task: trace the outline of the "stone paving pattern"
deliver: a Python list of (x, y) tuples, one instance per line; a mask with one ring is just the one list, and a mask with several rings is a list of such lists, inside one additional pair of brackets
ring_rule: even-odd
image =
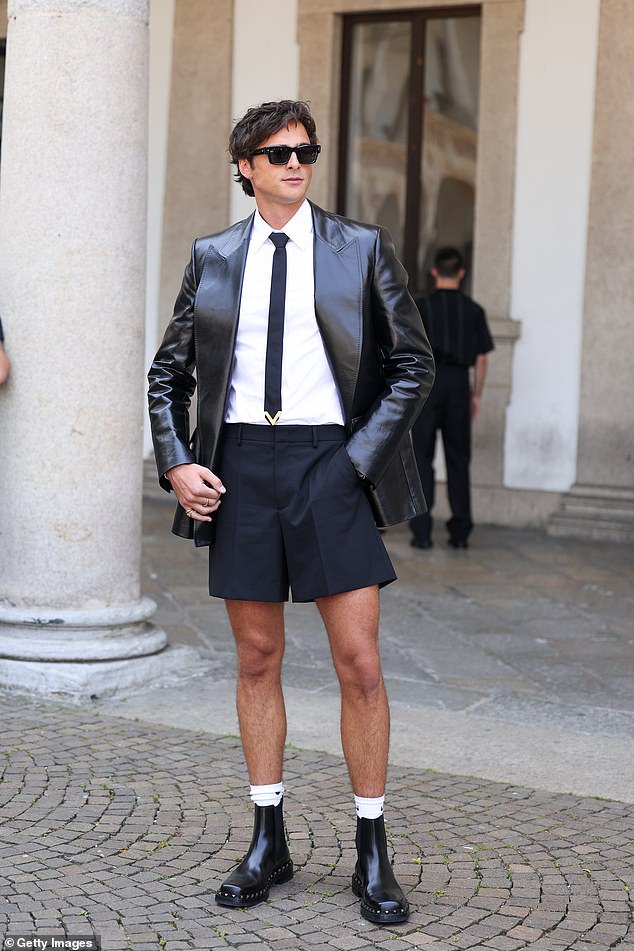
[[(477, 525), (470, 550), (457, 552), (446, 545), (444, 528), (437, 526), (433, 550), (411, 549), (407, 527), (388, 530), (384, 537), (400, 580), (382, 591), (381, 647), (384, 673), (392, 708), (391, 760), (394, 764), (486, 778), (560, 792), (602, 796), (634, 804), (634, 782), (622, 764), (634, 761), (634, 546), (551, 538), (541, 531)], [(144, 591), (158, 602), (157, 620), (168, 632), (172, 645), (197, 651), (196, 669), (188, 673), (185, 704), (180, 682), (100, 701), (104, 712), (216, 734), (238, 734), (234, 700), (235, 656), (232, 636), (222, 602), (208, 597), (206, 552), (170, 534), (174, 504), (163, 491), (158, 500), (146, 500), (143, 569)], [(284, 674), (290, 740), (298, 747), (340, 754), (338, 714), (339, 692), (321, 620), (313, 605), (289, 604), (286, 614), (286, 650)]]
[[(540, 531), (477, 526), (470, 550), (461, 553), (444, 544), (445, 530), (437, 527), (435, 548), (424, 552), (410, 548), (408, 527), (400, 526), (383, 535), (399, 580), (382, 591), (382, 651), (384, 671), (391, 699), (415, 706), (523, 722), (582, 726), (585, 731), (617, 735), (634, 734), (634, 694), (631, 677), (634, 648), (634, 546), (550, 538)], [(222, 602), (208, 597), (208, 549), (199, 549), (170, 533), (174, 505), (164, 492), (165, 502), (147, 502), (144, 511), (144, 591), (158, 602), (157, 620), (168, 630), (171, 642), (193, 645), (215, 664), (214, 678), (234, 675), (233, 640)], [(285, 677), (293, 685), (338, 696), (327, 643), (318, 614), (310, 605), (288, 605)]]
[(0, 697), (4, 741), (0, 757), (0, 932), (100, 934), (104, 951), (169, 951), (238, 948), (242, 951), (297, 949), (301, 951), (401, 951), (408, 948), (514, 950), (528, 946), (535, 951), (634, 951), (632, 891), (634, 856), (632, 807), (612, 801), (542, 792), (486, 781), (406, 768), (392, 768), (387, 825), (397, 874), (414, 908), (409, 923), (382, 930), (361, 919), (349, 884), (354, 862), (354, 829), (347, 776), (340, 757), (294, 749), (288, 750), (286, 816), (296, 874), (292, 881), (273, 890), (271, 901), (248, 910), (218, 909), (213, 900), (214, 889), (248, 846), (253, 816), (244, 792), (244, 769), (238, 739), (128, 721), (84, 708)]

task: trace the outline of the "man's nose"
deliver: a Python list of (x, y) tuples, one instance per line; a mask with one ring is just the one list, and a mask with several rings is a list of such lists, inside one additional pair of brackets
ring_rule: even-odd
[(301, 163), (299, 161), (296, 152), (292, 151), (288, 161), (287, 166), (293, 169), (298, 169)]

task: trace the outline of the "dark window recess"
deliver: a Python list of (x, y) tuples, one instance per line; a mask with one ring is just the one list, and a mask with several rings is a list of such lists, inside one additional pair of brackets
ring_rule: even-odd
[(472, 259), (476, 178), (480, 59), (480, 7), (463, 7), (349, 16), (344, 18), (342, 91), (338, 196), (338, 211), (348, 216), (388, 227), (410, 276), (410, 289), (417, 291), (429, 289), (429, 269), (437, 248), (449, 244), (461, 248), (469, 265)]

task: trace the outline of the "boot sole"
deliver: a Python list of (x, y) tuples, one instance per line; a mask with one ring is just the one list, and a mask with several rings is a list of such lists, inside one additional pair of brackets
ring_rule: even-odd
[(293, 877), (294, 871), (292, 860), (288, 860), (283, 865), (271, 872), (263, 884), (262, 888), (250, 894), (242, 895), (222, 895), (222, 886), (215, 896), (215, 902), (221, 906), (230, 907), (250, 907), (268, 900), (270, 887), (284, 883), (288, 881)]
[(352, 890), (354, 895), (360, 899), (360, 908), (361, 916), (373, 923), (379, 925), (388, 925), (406, 922), (409, 918), (409, 907), (383, 912), (367, 904), (364, 898), (364, 889), (361, 880), (355, 875), (352, 876)]

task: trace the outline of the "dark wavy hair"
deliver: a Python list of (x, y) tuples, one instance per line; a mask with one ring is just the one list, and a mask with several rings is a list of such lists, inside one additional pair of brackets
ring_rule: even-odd
[[(253, 151), (263, 142), (282, 128), (287, 128), (292, 124), (302, 124), (306, 130), (311, 144), (317, 144), (316, 126), (307, 103), (303, 101), (282, 100), (269, 102), (250, 108), (236, 124), (229, 138), (229, 150), (232, 162), (237, 166), (240, 159), (251, 159)], [(240, 184), (247, 195), (254, 198), (254, 192), (250, 180), (244, 177), (237, 168), (234, 179)]]
[(454, 247), (443, 247), (437, 251), (434, 260), (434, 266), (441, 277), (450, 278), (456, 278), (465, 267), (465, 263), (464, 258), (460, 251)]

